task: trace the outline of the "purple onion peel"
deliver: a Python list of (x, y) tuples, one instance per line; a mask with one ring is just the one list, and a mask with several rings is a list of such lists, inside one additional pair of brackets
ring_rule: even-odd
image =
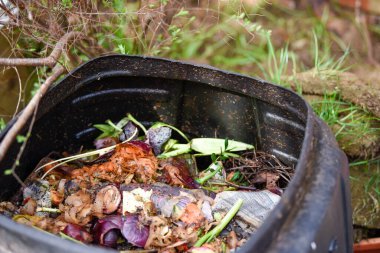
[(139, 221), (139, 219), (137, 215), (129, 215), (124, 217), (123, 224), (121, 231), (122, 234), (127, 241), (132, 244), (138, 247), (144, 247), (148, 238), (149, 234), (149, 227), (142, 225)]
[(120, 215), (112, 215), (98, 220), (93, 229), (94, 238), (96, 242), (97, 242), (101, 245), (109, 247), (115, 247), (116, 245), (118, 234), (117, 232), (121, 230), (122, 224), (122, 219)]
[(92, 241), (92, 238), (90, 234), (82, 227), (78, 225), (69, 223), (65, 228), (64, 227), (63, 233), (75, 239), (76, 240), (86, 243), (88, 243)]

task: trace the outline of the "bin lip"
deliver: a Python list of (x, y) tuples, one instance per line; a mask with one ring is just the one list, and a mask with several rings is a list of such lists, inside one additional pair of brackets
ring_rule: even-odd
[[(298, 98), (302, 103), (306, 110), (305, 125), (305, 131), (304, 138), (302, 142), (302, 146), (295, 169), (296, 172), (287, 189), (281, 198), (280, 202), (266, 219), (264, 223), (242, 248), (243, 251), (254, 238), (267, 233), (272, 230), (271, 227), (276, 224), (282, 227), (288, 218), (286, 217), (280, 220), (282, 224), (277, 224), (279, 223), (278, 215), (285, 215), (289, 212), (284, 208), (284, 203), (292, 199), (297, 192), (297, 190), (303, 183), (308, 161), (314, 148), (313, 141), (313, 134), (315, 130), (315, 116), (309, 104), (297, 94), (291, 90), (261, 79), (252, 77), (245, 75), (219, 69), (208, 65), (191, 63), (187, 62), (163, 58), (132, 55), (111, 54), (102, 56), (92, 59), (87, 62), (82, 64), (68, 73), (68, 74), (48, 91), (48, 93), (53, 91), (59, 87), (59, 85), (72, 78), (77, 78), (73, 74), (83, 68), (88, 67), (97, 62), (109, 58), (120, 57), (135, 61), (148, 61), (154, 63), (160, 62), (165, 63), (173, 63), (185, 68), (196, 70), (202, 69), (211, 73), (209, 74), (220, 74), (227, 78), (233, 79), (237, 77), (243, 78), (246, 81), (253, 81), (257, 84), (266, 85), (270, 85), (275, 88)], [(177, 78), (167, 71), (161, 78), (169, 78), (179, 80), (185, 80), (194, 81), (192, 78)], [(20, 232), (25, 229), (24, 226), (17, 224), (17, 226), (6, 226), (8, 229)], [(13, 119), (8, 125), (8, 126), (0, 135), (0, 142), (10, 126), (14, 123)], [(35, 231), (36, 233), (35, 237), (44, 238), (44, 233)], [(4, 219), (0, 218), (0, 226), (5, 227)], [(92, 80), (86, 79), (80, 82), (81, 85)], [(270, 99), (257, 98), (261, 100), (271, 102)], [(144, 76), (160, 77), (148, 74), (147, 74)], [(213, 85), (212, 81), (204, 84)], [(101, 76), (93, 76), (93, 78), (100, 78)], [(283, 104), (279, 107), (286, 108)], [(60, 101), (55, 101), (55, 105)], [(334, 146), (334, 141), (330, 144)], [(249, 95), (249, 93), (241, 93), (244, 94)]]
[[(64, 250), (58, 252), (63, 252), (63, 251), (75, 253), (80, 253), (84, 251), (84, 249), (89, 249), (93, 253), (108, 253), (119, 252), (109, 248), (96, 247), (98, 246), (80, 244), (69, 240), (65, 240), (59, 237), (44, 231), (25, 225), (16, 222), (4, 216), (0, 215), (0, 228), (9, 231), (15, 232), (15, 234), (20, 234), (25, 238), (32, 239), (26, 243), (32, 244), (41, 241), (49, 247)], [(70, 249), (70, 251), (67, 250)]]

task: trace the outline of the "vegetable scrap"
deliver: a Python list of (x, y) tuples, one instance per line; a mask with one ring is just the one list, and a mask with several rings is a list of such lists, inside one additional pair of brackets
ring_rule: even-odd
[(16, 194), (11, 202), (0, 202), (0, 213), (12, 218), (16, 222), (34, 227), (79, 243), (97, 245), (116, 249), (120, 251), (179, 252), (229, 252), (241, 247), (260, 226), (271, 211), (279, 201), (283, 192), (294, 173), (294, 169), (284, 165), (273, 155), (255, 150), (252, 145), (233, 140), (213, 138), (189, 138), (177, 128), (162, 122), (155, 123), (148, 129), (129, 114), (117, 123), (108, 120), (103, 124), (93, 125), (102, 132), (94, 142), (95, 149), (71, 155), (66, 151), (61, 153), (53, 152), (43, 158), (25, 182), (26, 187)]

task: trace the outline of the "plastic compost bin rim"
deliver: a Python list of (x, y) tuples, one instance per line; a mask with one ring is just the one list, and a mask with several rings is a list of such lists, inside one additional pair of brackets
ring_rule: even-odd
[[(241, 78), (247, 81), (253, 81), (257, 84), (270, 85), (299, 98), (303, 103), (307, 110), (305, 133), (301, 151), (295, 170), (296, 172), (281, 199), (280, 202), (266, 219), (262, 226), (258, 230), (238, 252), (249, 252), (254, 248), (256, 244), (260, 243), (258, 239), (264, 237), (271, 232), (273, 225), (279, 226), (279, 222), (281, 222), (280, 227), (286, 223), (287, 219), (286, 215), (288, 211), (284, 209), (284, 202), (292, 198), (296, 193), (297, 189), (303, 185), (305, 179), (303, 177), (307, 168), (307, 163), (314, 148), (312, 141), (313, 137), (315, 118), (314, 114), (310, 106), (300, 97), (295, 92), (269, 82), (244, 75), (218, 69), (210, 66), (197, 64), (188, 63), (181, 61), (167, 59), (154, 57), (136, 56), (129, 56), (116, 54), (112, 54), (96, 58), (84, 63), (73, 70), (49, 90), (48, 93), (53, 91), (57, 88), (74, 74), (82, 69), (90, 66), (96, 62), (102, 60), (109, 58), (129, 58), (129, 60), (145, 62), (155, 64), (159, 62), (170, 64), (177, 64), (178, 66), (188, 68), (194, 70), (201, 69), (218, 74), (223, 75), (227, 78)], [(37, 240), (43, 238), (56, 247), (61, 247), (65, 249), (70, 248), (71, 252), (81, 252), (87, 248), (85, 246), (79, 245), (67, 240), (63, 240), (55, 236), (50, 236), (43, 232), (17, 223), (4, 217), (0, 217), (0, 224), (11, 231), (21, 233), (27, 232), (28, 236), (35, 238)], [(154, 76), (147, 74), (144, 76), (167, 78), (178, 80), (195, 81), (194, 78), (180, 78), (169, 75), (173, 72), (167, 72), (160, 76)], [(87, 83), (93, 80), (107, 76), (107, 74), (103, 75), (99, 74), (98, 76), (93, 76), (80, 82), (80, 84)], [(7, 127), (0, 135), (0, 141), (2, 139), (9, 128), (14, 123), (15, 119), (9, 123)], [(269, 102), (274, 103), (270, 98), (264, 98), (259, 97), (258, 99)], [(105, 250), (97, 248), (96, 252), (109, 252), (109, 249)], [(250, 95), (235, 89), (234, 91), (246, 95)], [(278, 215), (284, 216), (279, 221)], [(211, 82), (206, 84), (213, 86)], [(56, 101), (54, 106), (60, 101)], [(293, 205), (293, 210), (297, 207)], [(92, 246), (90, 250), (95, 250)], [(333, 142), (331, 145), (335, 145)]]

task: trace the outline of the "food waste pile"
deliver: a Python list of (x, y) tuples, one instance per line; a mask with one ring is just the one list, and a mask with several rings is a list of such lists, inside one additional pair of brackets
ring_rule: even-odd
[(190, 139), (178, 129), (173, 126), (160, 122), (153, 124), (148, 130), (129, 113), (128, 116), (115, 123), (109, 120), (104, 124), (93, 125), (103, 133), (94, 141), (95, 150), (81, 150), (74, 155), (67, 152), (53, 152), (44, 157), (25, 181), (24, 185), (12, 200), (0, 203), (0, 213), (9, 217), (16, 221), (79, 243), (90, 244), (117, 249), (123, 251), (147, 250), (151, 252), (228, 252), (240, 248), (258, 228), (280, 199), (283, 192), (293, 173), (293, 168), (285, 166), (274, 156), (263, 152), (256, 151), (252, 145), (233, 140), (212, 138), (198, 138)]

